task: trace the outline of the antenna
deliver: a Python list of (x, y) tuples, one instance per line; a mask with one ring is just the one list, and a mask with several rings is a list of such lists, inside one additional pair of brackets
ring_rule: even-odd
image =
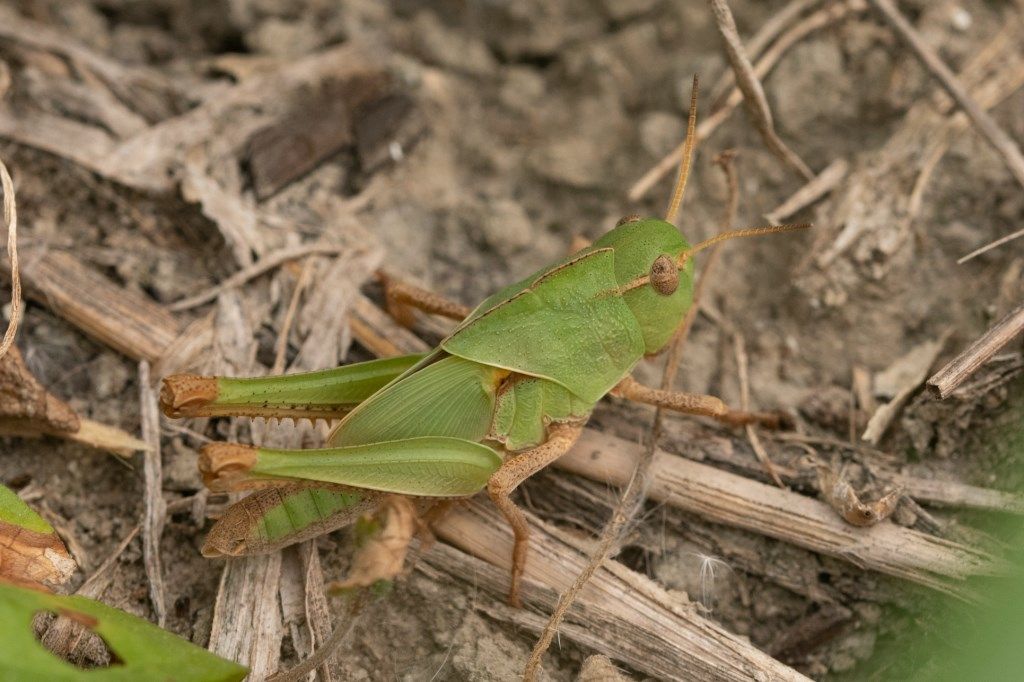
[(665, 217), (666, 222), (673, 223), (682, 201), (689, 174), (693, 150), (696, 143), (696, 131), (697, 103), (699, 87), (698, 77), (695, 73), (693, 79), (687, 133), (683, 147), (679, 173)]
[(698, 252), (721, 242), (736, 238), (766, 235), (811, 228), (813, 224), (807, 223), (787, 224), (773, 226), (766, 226), (727, 231), (698, 243), (680, 255), (678, 261), (678, 266), (682, 267), (688, 258)]

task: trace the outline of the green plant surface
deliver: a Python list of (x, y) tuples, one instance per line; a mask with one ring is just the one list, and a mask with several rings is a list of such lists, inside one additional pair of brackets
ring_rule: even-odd
[[(132, 680), (227, 682), (243, 679), (248, 672), (245, 667), (219, 657), (146, 621), (96, 601), (79, 596), (60, 596), (0, 582), (0, 681), (46, 680), (50, 681), (79, 680), (101, 681)], [(52, 612), (72, 619), (101, 636), (113, 654), (115, 662), (104, 668), (82, 669), (55, 656), (36, 639), (32, 626), (33, 617), (39, 612)]]

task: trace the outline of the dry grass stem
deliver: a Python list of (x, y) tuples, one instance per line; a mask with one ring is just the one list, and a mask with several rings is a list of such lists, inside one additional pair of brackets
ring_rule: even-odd
[(271, 374), (281, 374), (285, 368), (289, 338), (303, 292), (308, 284), (311, 272), (310, 261), (306, 259), (303, 263), (301, 271), (295, 283), (291, 298), (275, 344), (275, 359), (271, 370)]
[[(795, 24), (765, 51), (754, 66), (754, 75), (760, 79), (764, 79), (787, 52), (791, 48), (812, 33), (854, 14), (866, 11), (867, 7), (865, 0), (847, 0), (836, 4), (829, 4)], [(639, 201), (663, 178), (674, 169), (683, 145), (679, 145), (660, 160), (633, 184), (628, 191), (627, 197), (630, 202)], [(732, 112), (743, 100), (743, 96), (738, 87), (734, 86), (724, 105), (712, 111), (697, 128), (697, 141), (706, 140), (729, 116)]]
[(1011, 241), (1024, 236), (1024, 229), (1021, 229), (993, 241), (969, 253), (957, 260), (957, 265), (962, 264), (980, 255)]
[(287, 247), (267, 255), (248, 266), (238, 271), (219, 284), (205, 291), (170, 304), (167, 309), (176, 312), (188, 310), (213, 301), (223, 292), (238, 287), (263, 274), (290, 261), (314, 255), (337, 255), (347, 250), (348, 247), (330, 244), (315, 243), (294, 247)]
[(1024, 303), (1006, 316), (930, 378), (927, 383), (928, 388), (939, 398), (946, 398), (981, 366), (990, 359), (1003, 347), (1024, 330)]
[(148, 446), (144, 458), (145, 503), (142, 527), (143, 541), (143, 554), (152, 605), (160, 627), (164, 627), (166, 622), (165, 591), (160, 546), (166, 515), (166, 507), (162, 491), (162, 468), (160, 438), (160, 419), (157, 395), (151, 384), (149, 363), (143, 359), (139, 364), (140, 412), (142, 424), (142, 436)]
[(343, 625), (336, 627), (327, 640), (309, 657), (290, 669), (268, 677), (266, 682), (297, 682), (304, 678), (319, 667), (328, 664), (333, 656), (352, 630), (359, 614), (370, 599), (370, 589), (364, 588), (359, 590), (353, 598)]
[(820, 173), (794, 193), (788, 199), (771, 211), (763, 215), (769, 224), (775, 225), (780, 224), (801, 210), (809, 206), (826, 195), (841, 183), (849, 169), (849, 163), (844, 159), (838, 158), (833, 161)]
[(708, 0), (710, 5), (730, 63), (736, 76), (737, 84), (745, 99), (753, 121), (769, 149), (787, 165), (808, 181), (814, 178), (814, 172), (778, 136), (774, 128), (773, 118), (761, 83), (754, 72), (754, 68), (746, 54), (737, 30), (733, 16), (726, 0)]
[(3, 211), (4, 225), (7, 232), (7, 246), (11, 279), (11, 297), (10, 318), (2, 340), (0, 344), (0, 359), (6, 354), (12, 345), (23, 315), (23, 305), (21, 287), (21, 274), (18, 260), (17, 243), (17, 213), (14, 186), (5, 164), (0, 159), (0, 185), (3, 191)]
[[(785, 7), (771, 15), (758, 29), (746, 44), (746, 51), (750, 58), (756, 60), (762, 55), (766, 48), (782, 34), (809, 9), (820, 3), (821, 0), (791, 0)], [(726, 70), (713, 90), (710, 98), (713, 110), (717, 110), (725, 102), (720, 102), (735, 84), (735, 73), (731, 70)]]
[[(974, 575), (989, 575), (1000, 570), (994, 558), (984, 551), (888, 523), (880, 524), (869, 529), (855, 528), (839, 518), (827, 504), (801, 494), (762, 483), (658, 450), (656, 454), (649, 494), (652, 499), (704, 517), (713, 522), (745, 529), (853, 563), (857, 566), (902, 578), (945, 592), (962, 596), (971, 595), (963, 581)], [(597, 481), (620, 485), (628, 481), (637, 456), (635, 443), (586, 428), (575, 448), (556, 462), (555, 466)]]
[(925, 380), (929, 371), (941, 352), (951, 332), (946, 330), (939, 338), (919, 345), (897, 360), (875, 377), (875, 393), (882, 391), (891, 396), (891, 400), (877, 408), (870, 418), (862, 436), (863, 440), (876, 446), (903, 406), (918, 389)]
[(1002, 158), (1008, 169), (1020, 185), (1024, 188), (1024, 156), (1017, 145), (970, 95), (958, 79), (941, 58), (925, 41), (890, 0), (869, 0), (886, 21), (909, 46), (927, 70), (933, 75), (967, 115), (981, 134)]
[[(734, 348), (740, 387), (740, 409), (745, 412), (749, 411), (750, 400), (749, 377), (749, 359), (746, 350), (744, 337), (737, 331), (733, 333)], [(786, 487), (762, 442), (753, 424), (747, 424), (744, 428), (751, 447), (759, 461), (776, 485), (782, 488)]]
[(74, 441), (93, 448), (104, 450), (122, 457), (130, 457), (134, 452), (149, 451), (149, 445), (144, 441), (134, 437), (121, 429), (86, 418), (79, 418), (79, 427), (76, 431), (58, 435), (69, 440)]

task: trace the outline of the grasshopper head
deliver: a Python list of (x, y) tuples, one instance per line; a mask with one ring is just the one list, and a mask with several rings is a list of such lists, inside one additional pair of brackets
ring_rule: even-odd
[(704, 249), (733, 238), (771, 234), (810, 227), (806, 224), (779, 225), (727, 231), (691, 246), (672, 223), (656, 218), (641, 218), (629, 217), (593, 244), (595, 248), (608, 247), (615, 249), (615, 267), (617, 283), (622, 296), (639, 323), (645, 343), (645, 352), (650, 355), (660, 352), (670, 340), (685, 316), (693, 301), (694, 255)]
[(692, 302), (693, 268), (692, 259), (686, 257), (691, 248), (677, 228), (668, 222), (655, 218), (629, 218), (594, 243), (595, 248), (610, 247), (615, 250), (615, 263), (616, 279), (626, 303), (638, 321), (644, 340), (646, 354), (656, 354), (666, 345), (681, 322)]

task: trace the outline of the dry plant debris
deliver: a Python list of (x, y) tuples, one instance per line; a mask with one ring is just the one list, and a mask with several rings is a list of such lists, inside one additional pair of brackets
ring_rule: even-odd
[(68, 581), (76, 569), (76, 564), (51, 525), (30, 508), (11, 490), (0, 484), (0, 579), (18, 584), (41, 588), (58, 586)]
[(69, 439), (123, 456), (129, 456), (134, 452), (149, 449), (146, 444), (122, 430), (79, 417), (68, 404), (46, 391), (29, 371), (18, 348), (13, 345), (0, 360), (0, 434), (36, 437), (46, 435)]
[(818, 467), (818, 484), (826, 501), (849, 523), (856, 526), (872, 526), (889, 518), (895, 510), (905, 491), (901, 488), (896, 488), (872, 503), (862, 502), (851, 484), (843, 477), (842, 472), (821, 463)]
[(1024, 303), (1001, 320), (988, 331), (931, 377), (928, 381), (928, 388), (940, 398), (945, 398), (1002, 348), (1024, 330)]
[(889, 402), (879, 406), (869, 420), (862, 437), (865, 442), (877, 445), (897, 414), (914, 392), (920, 388), (943, 348), (950, 333), (946, 331), (937, 339), (920, 344), (895, 361), (883, 371), (876, 375), (874, 381), (874, 391), (877, 396), (888, 398)]

